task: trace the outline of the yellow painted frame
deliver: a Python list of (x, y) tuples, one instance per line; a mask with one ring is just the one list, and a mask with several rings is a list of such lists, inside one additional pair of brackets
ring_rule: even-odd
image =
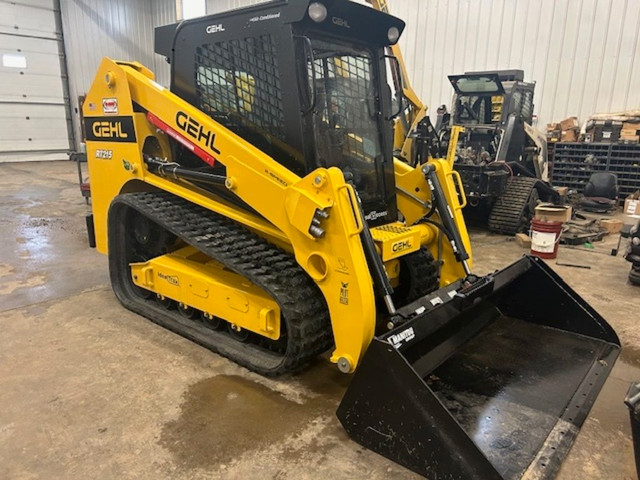
[[(353, 190), (338, 168), (320, 168), (301, 178), (255, 147), (216, 122), (206, 114), (156, 83), (151, 71), (137, 62), (119, 62), (104, 58), (83, 106), (85, 119), (102, 115), (102, 99), (117, 99), (119, 117), (132, 117), (137, 137), (136, 143), (108, 141), (87, 141), (87, 153), (91, 185), (97, 250), (107, 254), (107, 216), (111, 200), (120, 193), (152, 189), (167, 191), (237, 221), (260, 235), (293, 253), (298, 263), (318, 285), (325, 299), (330, 314), (335, 344), (331, 359), (353, 371), (373, 338), (376, 319), (375, 301), (371, 278), (359, 235), (363, 227)], [(170, 149), (165, 134), (156, 130), (146, 118), (144, 111), (149, 111), (176, 131), (181, 131), (175, 116), (180, 111), (215, 135), (214, 146), (201, 141), (193, 142), (226, 166), (227, 172), (227, 187), (258, 212), (259, 216), (248, 213), (189, 183), (163, 178), (148, 171), (142, 157), (145, 141), (156, 138), (165, 157), (170, 161)], [(424, 176), (418, 170), (396, 161), (395, 167), (397, 184), (412, 191), (418, 188), (426, 202), (429, 196)], [(453, 208), (468, 248), (468, 239), (462, 218), (458, 213), (457, 194), (449, 179), (450, 171), (445, 161), (437, 161), (436, 171), (446, 189), (445, 193)], [(399, 194), (398, 205), (410, 226), (427, 212), (425, 204)], [(449, 283), (463, 274), (444, 241), (442, 278), (444, 283)], [(317, 209), (329, 214), (321, 225), (327, 234), (316, 239), (308, 231)], [(434, 250), (436, 234), (432, 226), (419, 225), (421, 243)], [(112, 152), (111, 159), (102, 158), (96, 151), (108, 149)]]
[(143, 262), (130, 264), (133, 283), (162, 297), (171, 299), (197, 309), (210, 315), (222, 318), (232, 324), (259, 334), (276, 341), (280, 336), (280, 307), (267, 293), (238, 274), (224, 269), (222, 265), (206, 257), (191, 246), (187, 246), (170, 253)]

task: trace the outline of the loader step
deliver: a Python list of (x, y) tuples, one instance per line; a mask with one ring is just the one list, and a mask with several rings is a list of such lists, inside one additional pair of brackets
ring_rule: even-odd
[[(117, 297), (125, 307), (254, 371), (264, 375), (276, 375), (297, 370), (317, 355), (330, 347), (332, 339), (327, 308), (319, 289), (296, 262), (295, 258), (229, 219), (166, 192), (147, 192), (121, 195), (115, 198), (109, 210), (109, 259), (111, 282)], [(145, 219), (202, 252), (230, 270), (243, 276), (269, 294), (280, 306), (283, 328), (280, 340), (274, 341), (253, 333), (245, 343), (238, 341), (231, 332), (209, 328), (206, 323), (185, 317), (176, 311), (165, 308), (146, 295), (142, 295), (131, 279), (130, 263), (145, 256), (129, 229), (132, 221), (139, 222)]]

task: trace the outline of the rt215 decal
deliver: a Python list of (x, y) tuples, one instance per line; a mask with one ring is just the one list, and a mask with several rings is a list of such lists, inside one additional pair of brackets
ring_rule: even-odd
[(109, 116), (107, 117), (85, 117), (84, 122), (86, 139), (90, 141), (127, 142), (136, 143), (136, 135), (132, 116)]
[(112, 159), (113, 157), (113, 152), (112, 150), (102, 149), (97, 149), (95, 152), (95, 158), (98, 159)]

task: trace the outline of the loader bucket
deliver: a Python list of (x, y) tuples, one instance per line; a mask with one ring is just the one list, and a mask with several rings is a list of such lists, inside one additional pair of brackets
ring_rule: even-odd
[(459, 282), (420, 299), (400, 310), (403, 315), (415, 315), (410, 320), (384, 335), (374, 338), (337, 411), (338, 418), (350, 436), (358, 443), (430, 479), (553, 479), (613, 366), (621, 347), (617, 336), (608, 323), (540, 259), (526, 256), (506, 268), (469, 285)]

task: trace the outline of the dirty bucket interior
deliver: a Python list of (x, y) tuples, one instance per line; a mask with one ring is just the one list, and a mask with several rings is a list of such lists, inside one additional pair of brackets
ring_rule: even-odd
[[(587, 395), (586, 391), (575, 397), (593, 365), (608, 348), (600, 341), (504, 316), (500, 316), (460, 350), (425, 378), (427, 384), (497, 470), (506, 478), (519, 478), (543, 446), (554, 429), (556, 445), (550, 445), (551, 451), (562, 446), (561, 437), (575, 435), (576, 423), (582, 423), (585, 415), (583, 396)], [(547, 466), (542, 458), (540, 468)], [(547, 461), (554, 461), (551, 455)]]
[[(489, 479), (552, 478), (562, 462), (608, 375), (619, 352), (620, 344), (614, 332), (604, 320), (539, 259), (525, 258), (491, 277), (488, 287), (471, 298), (449, 293), (461, 286), (434, 294), (422, 299), (407, 308), (431, 307), (406, 324), (374, 341), (341, 404), (338, 415), (346, 429), (356, 441), (429, 478), (485, 478)], [(378, 387), (367, 386), (367, 382), (375, 382)]]

